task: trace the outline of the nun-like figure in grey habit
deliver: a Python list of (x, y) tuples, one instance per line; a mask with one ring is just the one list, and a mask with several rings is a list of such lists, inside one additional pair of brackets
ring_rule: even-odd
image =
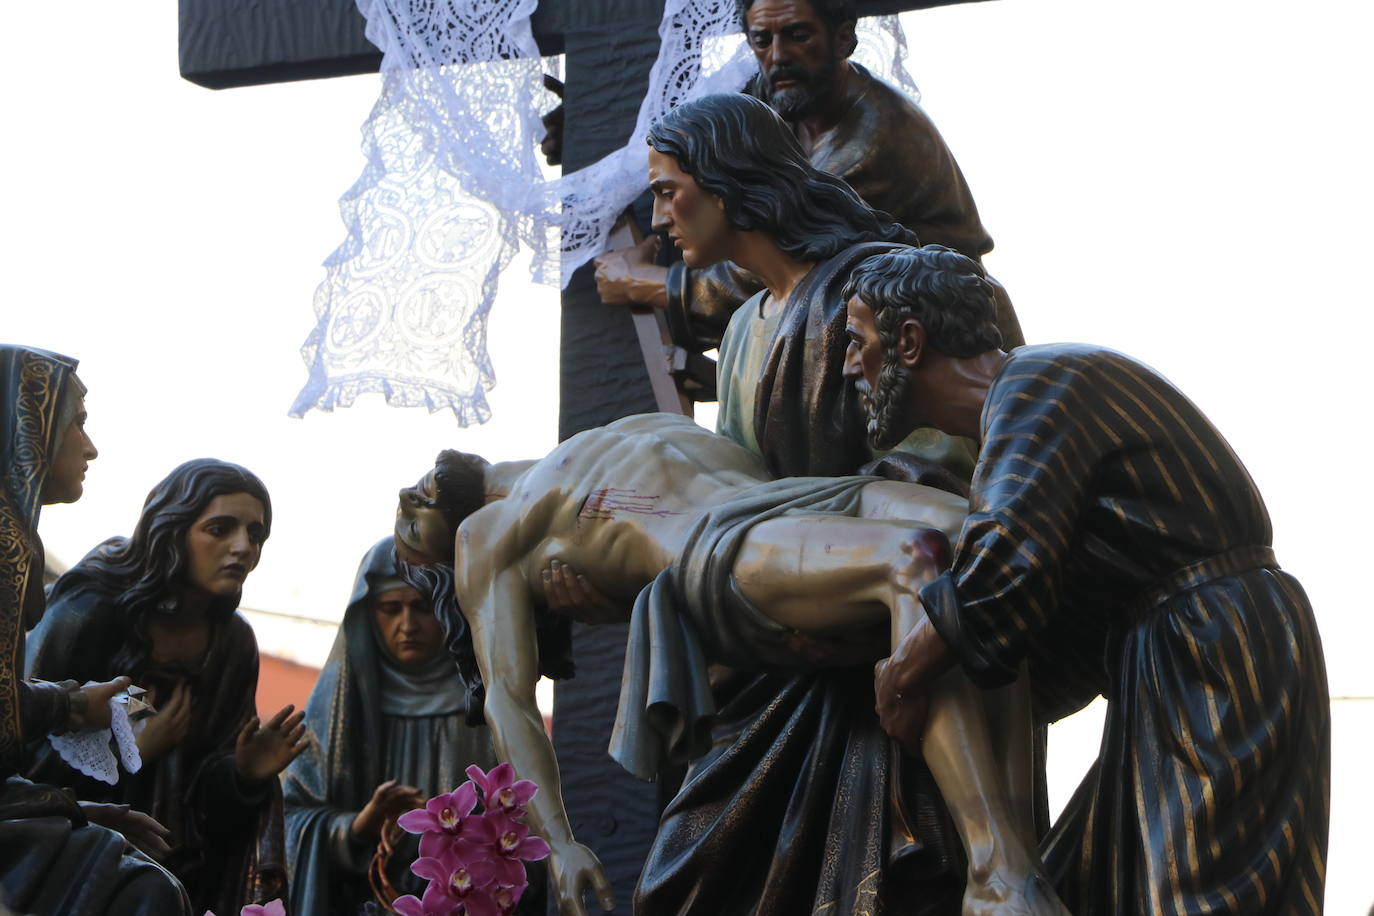
[[(445, 643), (462, 620), (455, 608), (446, 627), (436, 616), (430, 596), (405, 582), (398, 571), (391, 536), (372, 546), (361, 562), (338, 635), (309, 700), (305, 720), (314, 740), (284, 773), (286, 836), (291, 875), (291, 912), (300, 916), (355, 913), (374, 896), (366, 874), (385, 822), (466, 781), (465, 769), (473, 763), (487, 770), (497, 764), (488, 728), (481, 722), (481, 688), (469, 688)], [(410, 874), (408, 866), (418, 852), (407, 834), (385, 873), (399, 893), (420, 892), (424, 882)]]

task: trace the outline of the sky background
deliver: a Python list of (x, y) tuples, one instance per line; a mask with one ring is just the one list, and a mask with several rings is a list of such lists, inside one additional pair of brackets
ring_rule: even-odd
[[(1160, 369), (1202, 406), (1245, 461), (1270, 505), (1279, 562), (1301, 579), (1316, 606), (1335, 697), (1373, 697), (1371, 600), (1358, 571), (1370, 564), (1367, 534), (1374, 507), (1362, 462), (1369, 455), (1370, 215), (1374, 210), (1374, 145), (1369, 136), (1371, 14), (1350, 0), (1104, 3), (1099, 0), (1002, 0), (903, 16), (923, 102), (960, 162), (997, 246), (986, 263), (1010, 291), (1029, 341), (1084, 340), (1127, 351)], [(498, 381), (487, 426), (458, 430), (450, 414), (388, 408), (375, 396), (333, 414), (285, 415), (306, 375), (297, 350), (315, 322), (310, 302), (325, 258), (344, 236), (335, 201), (360, 174), (359, 129), (379, 91), (375, 75), (214, 92), (177, 77), (175, 2), (130, 4), (87, 4), (60, 29), (42, 4), (18, 4), (6, 12), (11, 40), (0, 67), (6, 85), (5, 202), (0, 241), (6, 287), (0, 301), (0, 339), (58, 350), (81, 359), (93, 437), (101, 450), (80, 503), (45, 509), (40, 530), (51, 555), (70, 564), (105, 536), (129, 533), (147, 489), (183, 459), (211, 455), (242, 463), (261, 475), (274, 496), (274, 533), (245, 591), (244, 605), (332, 620), (341, 616), (358, 558), (391, 527), (397, 489), (424, 473), (439, 448), (458, 447), (497, 460), (540, 456), (556, 442), (557, 293), (509, 271), (492, 316), (490, 341)], [(1374, 845), (1365, 836), (1374, 801), (1362, 775), (1374, 746), (1374, 700), (1335, 703), (1336, 760), (1328, 912), (1365, 913), (1374, 894), (1359, 878)], [(1092, 757), (1101, 713), (1056, 727), (1052, 775), (1061, 799)]]

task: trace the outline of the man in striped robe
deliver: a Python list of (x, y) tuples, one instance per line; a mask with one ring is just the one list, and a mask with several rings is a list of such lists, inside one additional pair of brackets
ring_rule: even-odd
[(847, 287), (849, 348), (845, 368), (868, 412), (871, 443), (879, 448), (926, 423), (981, 443), (967, 517), (948, 570), (919, 593), (928, 615), (877, 670), (878, 709), (886, 730), (912, 747), (923, 729), (922, 696), (940, 673), (958, 664), (984, 688), (1006, 684), (1027, 661), (1043, 712), (1052, 718), (1075, 708), (1097, 685), (1110, 704), (1099, 758), (1041, 849), (1067, 908), (1083, 914), (1321, 913), (1329, 810), (1330, 716), (1323, 653), (1310, 606), (1300, 584), (1275, 562), (1268, 514), (1253, 481), (1221, 435), (1186, 397), (1152, 369), (1115, 351), (1079, 344), (1035, 345), (1004, 354), (990, 329), (993, 301), (979, 265), (945, 248), (930, 247), (874, 257), (857, 267)]

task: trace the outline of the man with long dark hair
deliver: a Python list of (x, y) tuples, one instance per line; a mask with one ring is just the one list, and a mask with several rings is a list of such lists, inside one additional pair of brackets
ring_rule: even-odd
[[(760, 67), (745, 91), (771, 105), (790, 127), (813, 166), (841, 177), (872, 207), (887, 212), (926, 243), (940, 243), (979, 259), (994, 247), (982, 224), (972, 195), (954, 157), (926, 113), (901, 92), (849, 60), (856, 47), (854, 0), (739, 0), (741, 25)], [(598, 259), (597, 286), (607, 303), (644, 303), (667, 309), (675, 344), (700, 353), (716, 346), (733, 312), (760, 287), (758, 279), (731, 263), (700, 267), (678, 262), (667, 269), (654, 263), (656, 240), (651, 238), (635, 248), (611, 252)], [(999, 287), (999, 324), (1008, 347), (1023, 343), (1014, 310)]]
[(732, 319), (721, 346), (719, 431), (759, 454), (777, 476), (832, 475), (851, 472), (870, 458), (861, 436), (861, 418), (840, 374), (843, 351), (843, 304), (838, 294), (850, 267), (862, 258), (916, 239), (886, 214), (871, 209), (842, 181), (813, 167), (786, 126), (767, 105), (746, 95), (712, 95), (670, 112), (649, 130), (650, 189), (655, 198), (654, 225), (681, 249), (685, 263), (703, 266), (728, 260), (745, 267), (764, 284)]
[[(790, 912), (831, 907), (846, 913), (886, 905), (901, 913), (958, 912), (963, 882), (962, 852), (931, 775), (918, 758), (897, 764), (872, 712), (872, 669), (860, 666), (798, 676), (741, 674), (717, 686), (722, 707), (715, 720), (713, 748), (694, 763), (682, 790), (668, 807), (636, 892), (638, 912), (673, 912), (689, 898), (699, 910)], [(854, 263), (916, 240), (884, 213), (872, 209), (840, 179), (813, 166), (790, 128), (765, 104), (745, 94), (710, 96), (676, 109), (654, 125), (648, 137), (655, 227), (666, 233), (692, 268), (728, 260), (750, 271), (764, 285), (733, 317), (721, 343), (719, 432), (761, 456), (768, 471), (777, 476), (852, 474), (872, 457), (865, 443), (863, 413), (842, 377), (845, 344), (843, 287)], [(789, 843), (773, 852), (765, 864), (737, 855), (722, 863), (718, 849), (750, 849), (750, 832), (762, 824), (790, 824), (809, 837), (843, 836), (849, 852), (836, 858), (822, 840)], [(908, 455), (898, 460), (902, 478), (958, 490), (959, 480), (935, 462)], [(928, 456), (943, 436), (923, 433), (916, 438)], [(780, 784), (809, 785), (807, 794), (780, 796)], [(730, 810), (750, 812), (749, 818), (724, 816)]]

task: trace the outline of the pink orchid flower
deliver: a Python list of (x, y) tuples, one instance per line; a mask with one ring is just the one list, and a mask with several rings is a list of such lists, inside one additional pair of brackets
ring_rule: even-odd
[(496, 884), (508, 886), (517, 886), (527, 883), (523, 860), (534, 861), (548, 857), (550, 850), (548, 844), (541, 838), (529, 835), (529, 826), (498, 810), (486, 812), (482, 817), (481, 830), (488, 838), (491, 860), (496, 868)]
[[(240, 916), (286, 916), (284, 903), (279, 899), (275, 899), (264, 904), (248, 904), (241, 908)], [(207, 910), (204, 916), (216, 916), (212, 911)]]
[(456, 905), (442, 895), (432, 895), (426, 890), (425, 901), (412, 895), (407, 895), (397, 898), (392, 904), (394, 911), (401, 916), (462, 916), (469, 913), (473, 916), (483, 916), (492, 911), (479, 909), (470, 909), (466, 903)]
[(240, 916), (287, 916), (283, 901), (279, 899), (274, 899), (262, 905), (252, 904), (246, 905), (241, 909)]
[(514, 886), (495, 885), (491, 893), (492, 898), (502, 916), (512, 916), (527, 886), (527, 882), (523, 882)]
[(401, 916), (447, 916), (447, 914), (432, 913), (424, 908), (423, 902), (413, 895), (408, 894), (397, 898), (392, 903), (393, 910)]
[(477, 804), (477, 790), (469, 781), (450, 793), (437, 795), (428, 801), (424, 809), (413, 810), (402, 815), (397, 819), (397, 825), (411, 834), (440, 833), (456, 836), (463, 834), (464, 825)]
[(500, 916), (500, 910), (488, 890), (497, 870), (487, 858), (488, 849), (460, 840), (438, 857), (420, 857), (410, 868), (415, 874), (430, 881), (420, 902), (426, 913), (431, 911), (454, 916)]
[(508, 763), (502, 763), (486, 773), (479, 767), (475, 765), (467, 767), (466, 773), (481, 790), (486, 811), (499, 810), (512, 814), (519, 813), (523, 814), (522, 806), (528, 803), (538, 790), (537, 785), (530, 780), (516, 780), (514, 768)]

